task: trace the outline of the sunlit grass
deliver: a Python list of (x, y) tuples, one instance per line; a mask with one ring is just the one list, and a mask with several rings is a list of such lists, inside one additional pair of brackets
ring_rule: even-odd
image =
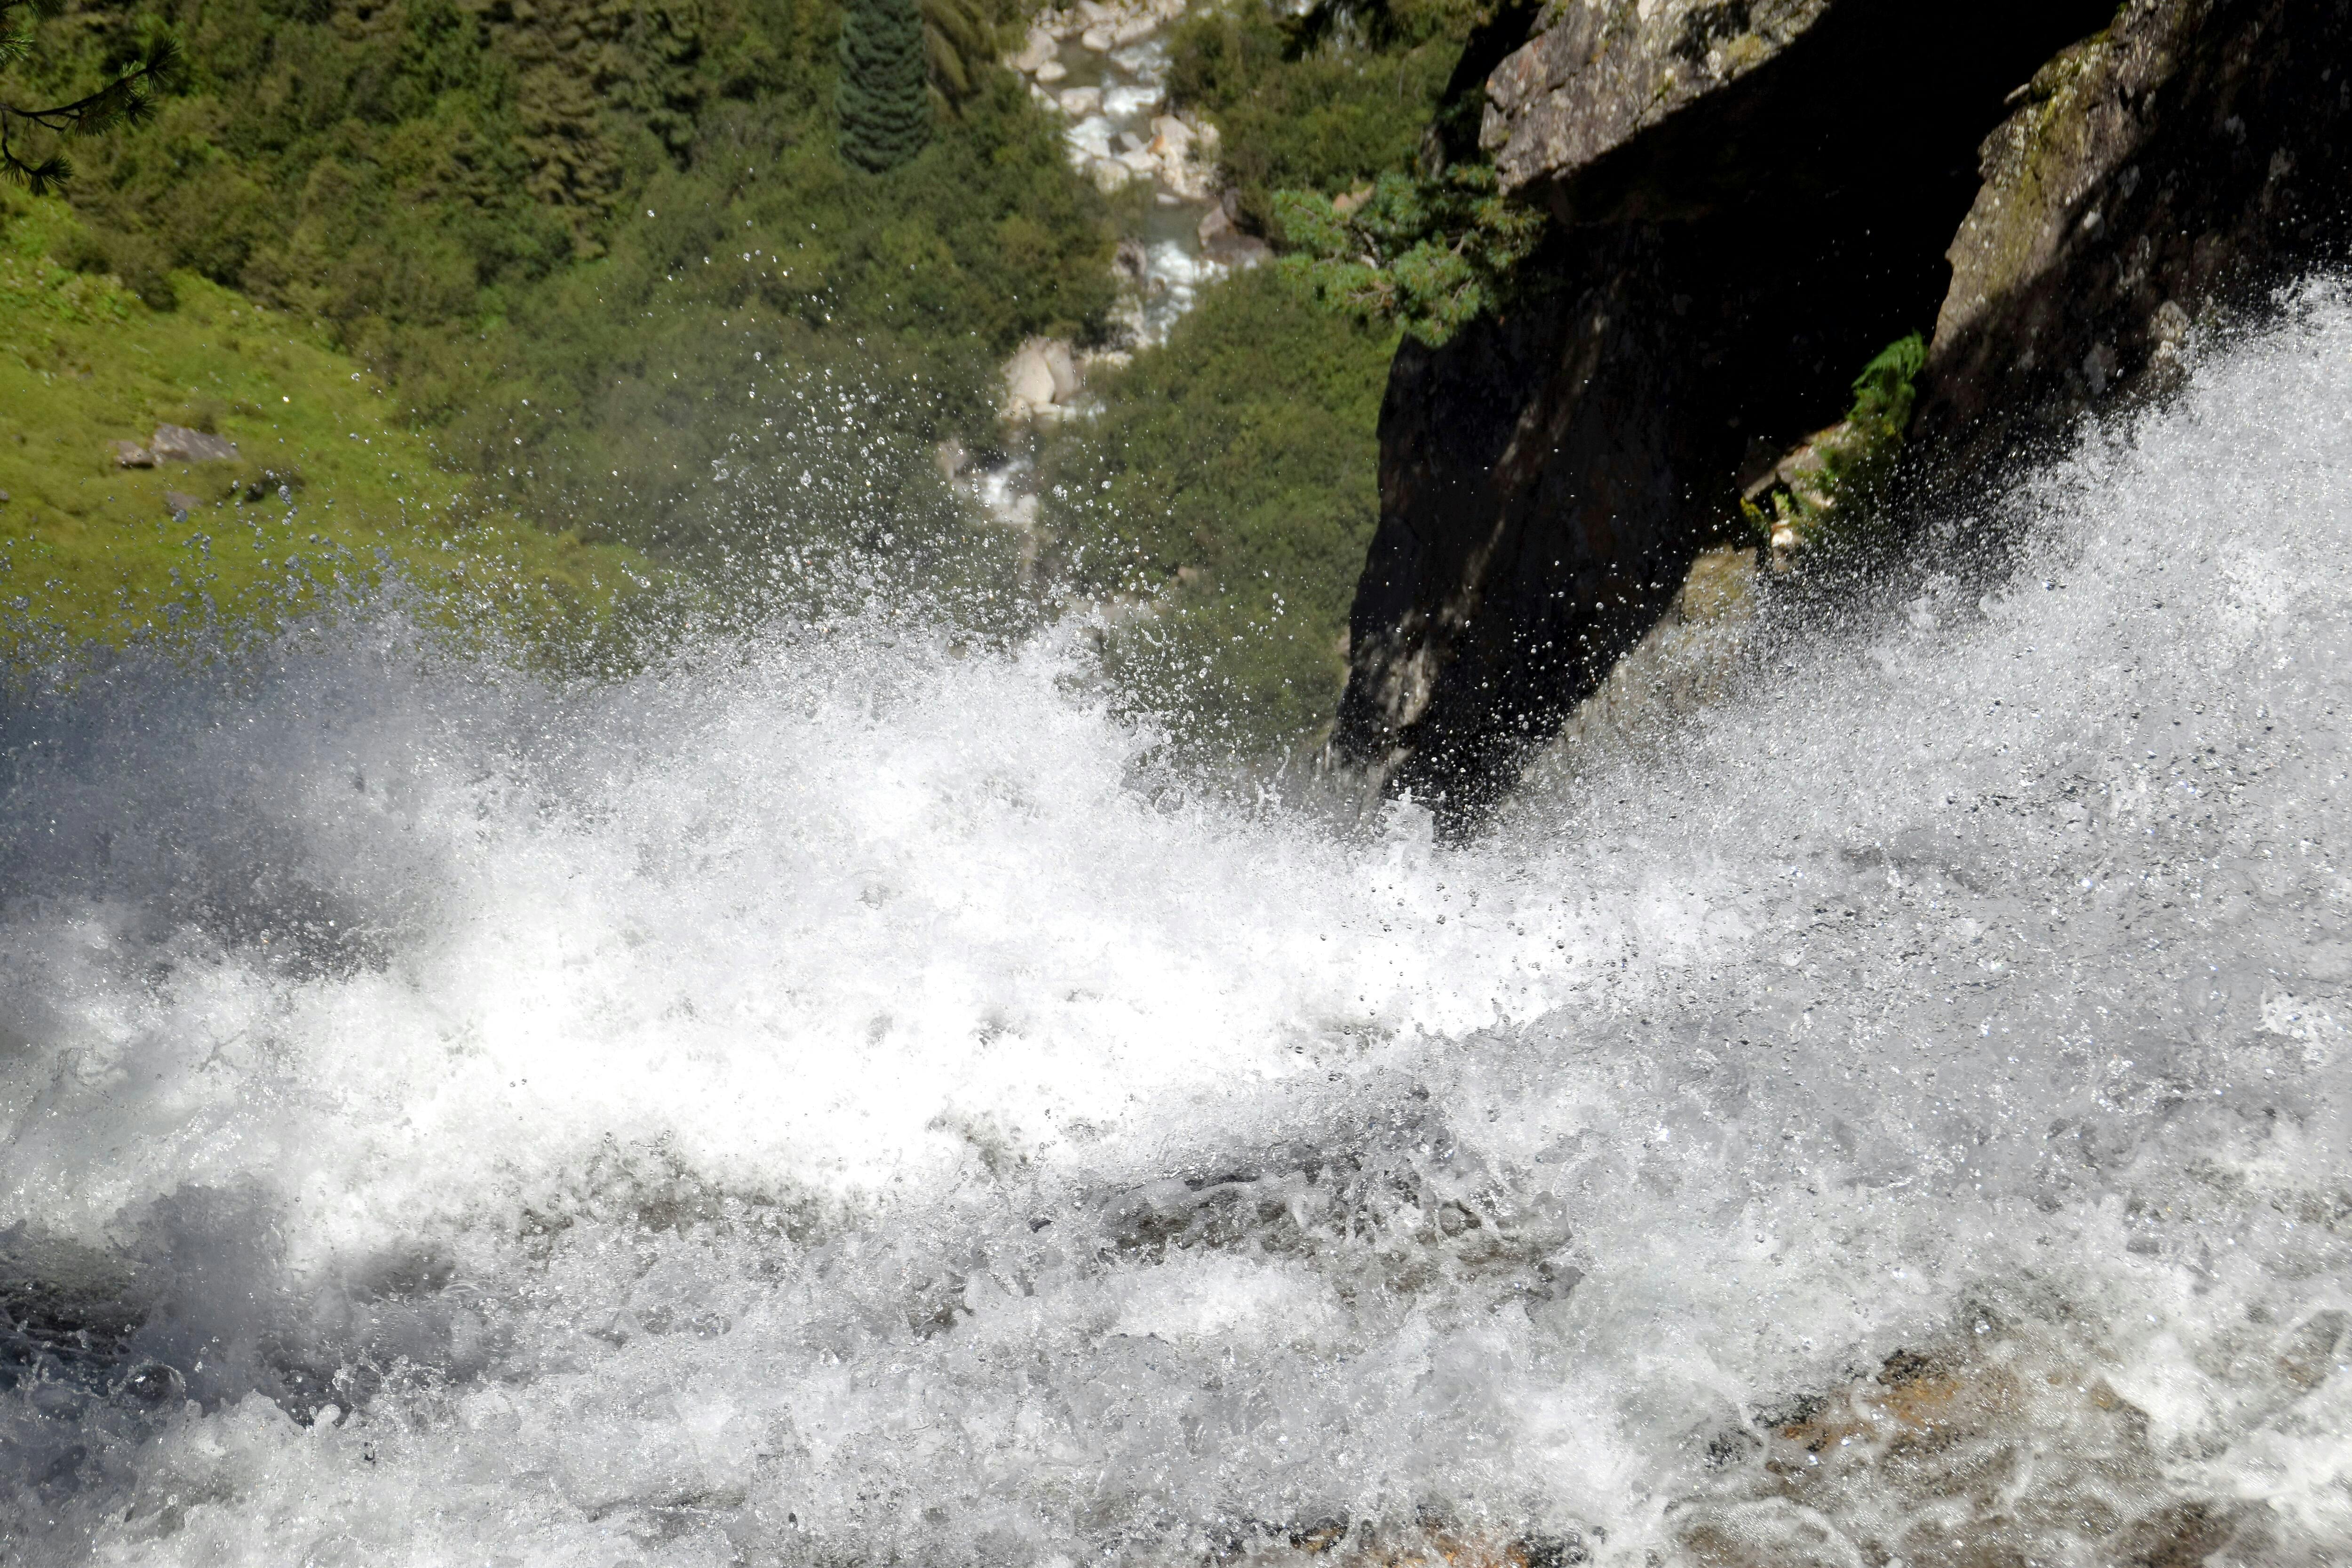
[[(395, 402), (378, 381), (302, 322), (188, 273), (176, 277), (178, 309), (156, 312), (112, 279), (66, 270), (48, 255), (60, 208), (42, 202), (0, 229), (0, 619), (22, 636), (116, 642), (169, 627), (192, 613), (236, 618), (283, 614), (338, 578), (370, 580), (394, 570), (452, 616), (529, 634), (593, 624), (654, 574), (639, 552), (541, 528), (478, 502), (467, 479), (440, 468), (425, 438), (400, 426)], [(126, 469), (116, 463), (114, 442), (145, 442), (163, 422), (212, 430), (237, 445), (237, 461)]]

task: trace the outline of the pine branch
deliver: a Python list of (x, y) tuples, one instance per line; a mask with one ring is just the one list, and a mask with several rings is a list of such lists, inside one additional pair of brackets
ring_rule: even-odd
[[(153, 115), (157, 93), (177, 83), (184, 65), (176, 43), (164, 38), (149, 45), (141, 56), (99, 90), (69, 102), (37, 108), (0, 101), (0, 174), (16, 180), (36, 195), (50, 195), (71, 178), (71, 164), (59, 153), (34, 162), (17, 151), (24, 127), (37, 127), (55, 136), (93, 135), (116, 127), (145, 124)], [(0, 66), (22, 59), (30, 49), (30, 35), (0, 32)], [(0, 29), (5, 29), (12, 13), (26, 8), (25, 0), (0, 0)]]

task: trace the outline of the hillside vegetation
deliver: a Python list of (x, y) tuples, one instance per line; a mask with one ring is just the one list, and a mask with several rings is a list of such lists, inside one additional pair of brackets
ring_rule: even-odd
[[(50, 246), (74, 221), (58, 203), (0, 200), (0, 620), (12, 637), (121, 638), (169, 628), (190, 615), (243, 616), (304, 602), (320, 584), (393, 572), (470, 616), (528, 631), (595, 616), (650, 578), (653, 568), (640, 552), (540, 528), (482, 500), (477, 481), (441, 471), (379, 382), (300, 322), (193, 276), (177, 279), (178, 308), (159, 313), (114, 279), (68, 272), (48, 258)], [(115, 441), (144, 442), (165, 421), (215, 432), (236, 443), (239, 461), (125, 469), (115, 463)]]
[[(223, 607), (252, 603), (296, 561), (384, 559), (439, 582), (497, 580), (551, 616), (608, 605), (616, 588), (682, 568), (705, 607), (772, 603), (777, 566), (846, 547), (966, 589), (1012, 578), (1010, 544), (962, 521), (932, 458), (944, 436), (984, 451), (995, 442), (996, 366), (1033, 333), (1099, 341), (1112, 318), (1117, 210), (1066, 162), (1058, 122), (990, 58), (1024, 23), (1025, 0), (924, 0), (937, 97), (929, 144), (878, 175), (844, 162), (835, 112), (840, 6), (833, 0), (70, 0), (41, 25), (26, 93), (67, 92), (166, 32), (183, 43), (187, 72), (152, 122), (78, 142), (65, 205), (16, 199), (0, 211), (11, 268), (0, 303), (15, 437), (0, 454), (0, 543), (15, 613), (89, 628), (141, 626), (199, 587)], [(1171, 341), (1104, 386), (1108, 411), (1048, 442), (1046, 517), (1061, 584), (1151, 605), (1108, 650), (1130, 699), (1217, 748), (1278, 751), (1313, 738), (1338, 695), (1348, 603), (1376, 512), (1376, 412), (1396, 329), (1377, 312), (1333, 315), (1271, 270), (1212, 289)], [(1198, 10), (1170, 39), (1178, 100), (1217, 121), (1246, 219), (1279, 229), (1276, 191), (1340, 195), (1411, 163), (1475, 12), (1458, 0), (1311, 10), (1236, 0)], [(218, 429), (246, 454), (236, 471), (121, 472), (105, 447), (165, 419)], [(205, 503), (173, 525), (166, 489)]]
[(179, 310), (189, 274), (282, 313), (385, 385), (388, 415), (427, 438), (441, 465), (477, 479), (482, 500), (556, 531), (659, 549), (707, 545), (714, 519), (692, 501), (711, 465), (763, 416), (756, 390), (783, 363), (881, 396), (909, 450), (947, 431), (987, 425), (994, 363), (1030, 332), (1098, 333), (1114, 296), (1104, 200), (1064, 162), (1054, 125), (1004, 72), (977, 64), (920, 155), (882, 176), (843, 164), (834, 116), (839, 8), (830, 0), (704, 0), (695, 5), (607, 0), (71, 0), (39, 26), (26, 96), (70, 91), (161, 28), (183, 40), (186, 79), (151, 122), (76, 143), (68, 198), (80, 224), (50, 233), (47, 255), (73, 271), (120, 276), (160, 318)]
[(1150, 607), (1108, 642), (1110, 665), (1137, 705), (1172, 723), (1181, 740), (1223, 754), (1278, 754), (1311, 742), (1332, 714), (1344, 676), (1347, 615), (1377, 516), (1378, 408), (1397, 336), (1393, 328), (1326, 314), (1286, 275), (1262, 268), (1217, 287), (1157, 352), (1141, 356), (1108, 389), (1106, 413), (1073, 432), (1048, 455), (1047, 511), (1060, 540), (1060, 570), (1087, 590), (1144, 602)]
[(1473, 25), (1484, 15), (1476, 0), (1323, 0), (1304, 12), (1264, 0), (1234, 0), (1192, 14), (1173, 33), (1171, 88), (1176, 98), (1214, 120), (1223, 133), (1223, 162), (1246, 216), (1282, 238), (1273, 193), (1288, 187), (1335, 195), (1412, 166)]

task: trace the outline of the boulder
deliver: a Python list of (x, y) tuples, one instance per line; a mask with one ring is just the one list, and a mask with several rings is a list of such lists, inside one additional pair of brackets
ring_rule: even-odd
[(1150, 121), (1152, 135), (1150, 149), (1158, 157), (1181, 161), (1189, 158), (1195, 139), (1191, 126), (1179, 117), (1165, 114), (1153, 117)]
[(1074, 401), (1081, 388), (1082, 381), (1073, 355), (1072, 345), (1065, 340), (1050, 339), (1042, 341), (1040, 348), (1054, 386), (1054, 401), (1066, 405)]
[(1075, 400), (1083, 384), (1070, 344), (1063, 340), (1034, 338), (1024, 342), (1003, 369), (1007, 393), (1005, 417), (1015, 421), (1055, 416), (1060, 407)]
[(2054, 58), (2019, 92), (2014, 112), (1982, 143), (1979, 190), (1948, 249), (1953, 279), (1937, 318), (1910, 441), (1924, 487), (1931, 490), (2061, 437), (2082, 413), (2161, 388), (2175, 372), (2192, 321), (2244, 306), (2305, 268), (2352, 253), (2352, 22), (2345, 5), (2285, 0), (2133, 0), (2106, 28)]
[(1246, 270), (1273, 258), (1271, 245), (1256, 236), (1242, 235), (1222, 243), (1205, 255), (1204, 259), (1231, 271)]
[(1092, 160), (1087, 168), (1087, 173), (1098, 188), (1106, 195), (1115, 194), (1125, 187), (1133, 178), (1133, 172), (1125, 164), (1116, 159), (1105, 157)]
[(1229, 190), (1201, 219), (1196, 232), (1204, 260), (1234, 269), (1245, 268), (1271, 257), (1271, 249), (1265, 240), (1239, 227), (1239, 193)]
[(1034, 74), (1037, 82), (1048, 85), (1067, 79), (1069, 68), (1057, 58), (1048, 60), (1037, 68)]
[(1079, 40), (1082, 47), (1092, 52), (1107, 54), (1118, 46), (1114, 30), (1107, 26), (1098, 26), (1088, 28), (1082, 33)]
[[(1943, 252), (1976, 195), (1973, 151), (2010, 111), (2004, 100), (2046, 60), (2114, 16), (2114, 0), (1986, 0), (1963, 9), (1891, 0), (1577, 0), (1541, 11), (1506, 9), (1465, 47), (1465, 60), (1494, 58), (1480, 134), (1510, 189), (1552, 214), (1550, 238), (1522, 268), (1527, 298), (1505, 318), (1479, 320), (1438, 348), (1408, 339), (1399, 352), (1381, 416), (1381, 516), (1351, 614), (1350, 669), (1332, 754), (1436, 805), (1448, 831), (1465, 830), (1672, 603), (1696, 554), (1738, 516), (1738, 477), (1751, 450), (1781, 451), (1843, 416), (1853, 374), (1885, 345), (1933, 320), (1949, 280)], [(1465, 102), (1482, 84), (1458, 76), (1449, 90)], [(1888, 62), (1933, 59), (1934, 69), (1897, 69)]]
[(135, 441), (117, 439), (109, 445), (117, 466), (123, 468), (152, 468), (155, 465), (154, 456), (144, 447)]
[(166, 510), (175, 521), (183, 521), (202, 504), (198, 499), (182, 492), (166, 490), (163, 499)]
[(1063, 110), (1074, 118), (1084, 118), (1097, 113), (1101, 110), (1102, 95), (1101, 88), (1089, 86), (1062, 89), (1056, 97)]
[(1009, 416), (1019, 418), (1053, 404), (1055, 385), (1052, 373), (1034, 341), (1023, 346), (1005, 365), (1003, 373), (1007, 391)]
[(1216, 170), (1213, 141), (1179, 117), (1163, 115), (1152, 119), (1153, 136), (1149, 148), (1159, 162), (1159, 177), (1178, 200), (1207, 202), (1213, 198)]
[(1042, 27), (1032, 27), (1021, 50), (1010, 57), (1007, 62), (1011, 68), (1023, 73), (1036, 73), (1046, 64), (1056, 60), (1059, 44), (1051, 32)]
[[(1837, 0), (1581, 0), (1556, 7), (1554, 24), (1505, 59), (1486, 83), (1486, 106), (1480, 134), (1507, 191), (1589, 164), (1769, 62), (1819, 23)], [(1847, 10), (1866, 8), (1870, 0), (1843, 0)]]
[(240, 454), (235, 444), (218, 436), (169, 424), (161, 424), (155, 429), (149, 446), (156, 460), (189, 463), (236, 461)]

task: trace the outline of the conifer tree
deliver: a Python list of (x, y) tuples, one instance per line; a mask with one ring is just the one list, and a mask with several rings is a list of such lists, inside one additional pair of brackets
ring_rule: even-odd
[(912, 159), (928, 142), (932, 113), (927, 78), (926, 46), (920, 0), (846, 0), (840, 42), (840, 71), (836, 98), (842, 154), (849, 163), (873, 173), (884, 172)]
[(998, 51), (995, 32), (982, 5), (973, 0), (920, 0), (931, 85), (950, 110), (973, 96), (982, 84), (982, 75)]
[[(43, 106), (0, 96), (0, 174), (27, 187), (35, 195), (50, 195), (72, 176), (68, 160), (52, 149), (43, 157), (25, 152), (28, 133), (46, 132), (49, 139), (94, 134), (120, 125), (142, 123), (152, 114), (154, 91), (171, 84), (180, 74), (181, 58), (175, 43), (159, 37), (117, 64), (104, 86), (79, 99)], [(34, 39), (20, 25), (22, 13), (30, 10), (46, 16), (61, 8), (56, 0), (0, 0), (0, 73), (24, 63), (33, 56)]]

